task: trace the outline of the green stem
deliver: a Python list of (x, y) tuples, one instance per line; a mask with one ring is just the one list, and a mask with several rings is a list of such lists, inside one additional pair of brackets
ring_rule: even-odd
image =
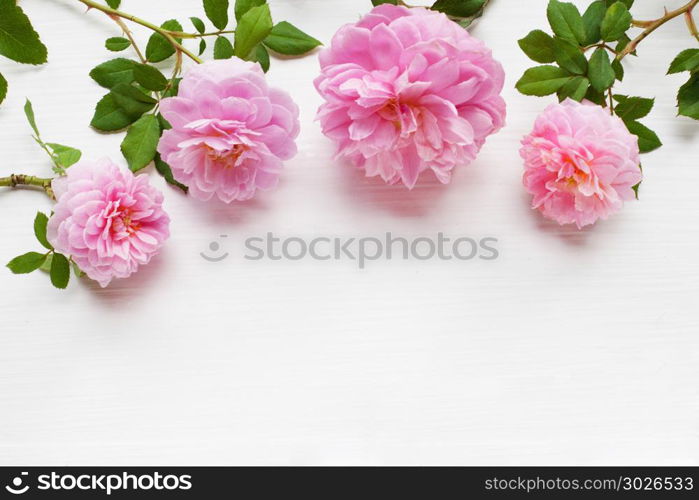
[(40, 137), (36, 136), (32, 136), (36, 143), (40, 146), (42, 150), (44, 150), (51, 160), (54, 165), (54, 171), (58, 170), (59, 172), (63, 170), (61, 166), (58, 163), (56, 157), (53, 153), (43, 141)]
[(48, 196), (52, 199), (56, 199), (51, 184), (54, 179), (48, 178), (43, 178), (21, 174), (13, 174), (7, 177), (0, 178), (0, 186), (15, 188), (19, 186), (36, 187), (40, 188), (45, 191)]
[(621, 61), (625, 57), (635, 51), (637, 47), (642, 41), (656, 30), (671, 20), (687, 13), (691, 13), (694, 7), (699, 4), (699, 0), (691, 0), (685, 5), (673, 11), (666, 11), (665, 15), (657, 20), (649, 21), (635, 21), (633, 25), (644, 27), (646, 28), (622, 50), (617, 56), (617, 60)]
[(175, 39), (174, 32), (164, 29), (154, 24), (127, 13), (106, 6), (92, 0), (77, 0), (89, 8), (93, 8), (102, 12), (113, 18), (122, 18), (143, 26), (161, 35), (174, 47), (176, 51), (180, 52), (186, 55), (191, 59), (198, 63), (204, 62)]
[(613, 116), (615, 113), (615, 108), (614, 103), (613, 92), (612, 88), (608, 88), (608, 96), (610, 112)]
[(603, 48), (607, 50), (615, 55), (617, 54), (613, 47), (604, 42), (599, 43), (587, 46), (582, 49), (584, 53), (585, 53), (592, 49), (597, 48)]

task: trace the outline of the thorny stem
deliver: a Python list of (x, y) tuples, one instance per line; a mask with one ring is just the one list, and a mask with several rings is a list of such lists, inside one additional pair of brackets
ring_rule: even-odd
[(144, 64), (147, 62), (146, 58), (144, 57), (135, 40), (131, 31), (121, 18), (117, 17), (113, 20), (120, 26), (122, 30), (129, 40), (137, 55), (140, 61)]
[(21, 174), (13, 174), (7, 177), (0, 178), (0, 186), (2, 186), (14, 188), (19, 186), (36, 187), (42, 188), (50, 198), (55, 200), (55, 196), (51, 184), (53, 179), (49, 178), (43, 178)]
[(176, 54), (176, 61), (171, 78), (169, 80), (165, 88), (157, 95), (158, 102), (153, 112), (153, 113), (157, 115), (160, 104), (160, 101), (164, 98), (167, 93), (174, 85), (176, 79), (180, 73), (182, 65), (182, 55), (179, 51)]
[(695, 37), (699, 42), (699, 32), (698, 28), (691, 11), (687, 11), (685, 14), (686, 23), (691, 35)]
[(682, 15), (691, 14), (694, 7), (699, 4), (699, 0), (691, 0), (685, 5), (673, 11), (665, 11), (665, 15), (658, 19), (651, 21), (634, 21), (635, 26), (645, 28), (643, 32), (634, 39), (618, 54), (616, 59), (620, 61), (628, 55), (634, 52), (640, 43), (657, 29), (669, 21)]
[(175, 39), (175, 36), (179, 36), (179, 32), (173, 32), (162, 28), (154, 24), (127, 13), (113, 9), (105, 5), (100, 4), (92, 0), (77, 0), (89, 8), (93, 8), (103, 12), (113, 19), (122, 18), (143, 26), (161, 35), (174, 47), (176, 51), (185, 54), (191, 59), (198, 63), (204, 62)]

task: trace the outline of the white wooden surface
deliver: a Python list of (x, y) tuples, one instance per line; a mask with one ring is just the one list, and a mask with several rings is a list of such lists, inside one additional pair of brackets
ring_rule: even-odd
[[(429, 180), (411, 192), (367, 179), (332, 160), (332, 147), (315, 124), (317, 58), (274, 62), (269, 80), (290, 90), (303, 109), (299, 156), (289, 163), (279, 188), (247, 203), (228, 206), (197, 203), (164, 186), (173, 235), (161, 257), (135, 277), (102, 290), (86, 281), (55, 292), (41, 273), (22, 278), (0, 271), (0, 464), (699, 464), (699, 225), (699, 124), (675, 117), (674, 94), (683, 76), (664, 76), (671, 57), (694, 44), (680, 21), (663, 28), (641, 47), (641, 58), (630, 60), (622, 90), (658, 99), (648, 123), (658, 131), (667, 146), (646, 157), (642, 199), (611, 220), (583, 232), (550, 224), (531, 211), (520, 181), (519, 140), (549, 100), (521, 97), (512, 86), (529, 63), (516, 45), (516, 39), (545, 24), (545, 0), (496, 0), (474, 33), (486, 40), (507, 69), (508, 127), (489, 141), (475, 165), (460, 170), (447, 188)], [(99, 12), (87, 13), (73, 0), (23, 0), (24, 6), (50, 50), (50, 64), (36, 68), (0, 61), (12, 91), (0, 111), (1, 172), (48, 173), (49, 163), (32, 141), (21, 111), (25, 96), (33, 100), (44, 138), (82, 148), (87, 157), (109, 156), (120, 161), (120, 135), (99, 135), (87, 127), (94, 104), (104, 92), (86, 76), (90, 68), (112, 56), (102, 47), (105, 37), (119, 35), (119, 29)], [(244, 239), (271, 231), (283, 236), (379, 236), (388, 231), (407, 237), (437, 234), (498, 237), (501, 256), (496, 262), (375, 262), (360, 272), (352, 262), (248, 262), (242, 258)], [(289, 20), (327, 42), (338, 27), (369, 10), (369, 0), (272, 0), (274, 17)], [(41, 192), (0, 192), (0, 261), (35, 248), (31, 226), (36, 209), (51, 210)], [(203, 14), (197, 0), (124, 0), (122, 9), (155, 21)], [(232, 256), (220, 264), (206, 263), (198, 254), (222, 234), (230, 235), (223, 246)], [(637, 17), (654, 18), (661, 12), (661, 1), (637, 0)]]

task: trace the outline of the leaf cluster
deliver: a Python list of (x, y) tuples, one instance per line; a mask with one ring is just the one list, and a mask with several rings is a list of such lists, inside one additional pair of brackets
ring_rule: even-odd
[(16, 257), (9, 262), (6, 266), (15, 274), (28, 274), (38, 270), (42, 270), (48, 273), (52, 284), (57, 288), (61, 289), (65, 289), (69, 284), (72, 266), (75, 276), (80, 277), (82, 273), (72, 260), (60, 253), (56, 251), (47, 239), (47, 227), (49, 219), (44, 213), (38, 212), (34, 221), (34, 232), (37, 240), (43, 246), (45, 251), (39, 252), (32, 251)]
[[(233, 57), (258, 62), (266, 72), (270, 66), (270, 51), (289, 56), (300, 56), (318, 47), (322, 43), (287, 21), (274, 24), (267, 0), (237, 0), (231, 4), (228, 0), (202, 0), (204, 14), (213, 27), (209, 31), (205, 21), (198, 17), (190, 17), (189, 21), (197, 32), (191, 34), (185, 32), (181, 23), (175, 19), (166, 20), (161, 27), (167, 34), (156, 32), (150, 36), (142, 61), (123, 57), (107, 61), (92, 69), (90, 75), (95, 82), (109, 91), (97, 104), (91, 123), (92, 127), (103, 132), (127, 131), (120, 148), (132, 171), (137, 172), (153, 162), (157, 171), (171, 184), (187, 192), (187, 187), (174, 180), (171, 169), (157, 154), (157, 146), (163, 131), (171, 127), (158, 111), (159, 100), (177, 94), (180, 79), (181, 61), (176, 59), (173, 75), (167, 78), (156, 64), (168, 60), (177, 54), (177, 49), (166, 35), (170, 35), (179, 45), (186, 39), (199, 38), (199, 56), (207, 49), (206, 38), (214, 37), (213, 53), (214, 59), (228, 59)], [(123, 37), (113, 37), (106, 40), (105, 47), (112, 52), (124, 51), (132, 46), (131, 40)], [(235, 19), (235, 30), (228, 28)]]
[(654, 103), (653, 99), (615, 94), (612, 89), (617, 81), (623, 81), (624, 69), (617, 55), (631, 42), (627, 33), (632, 26), (632, 16), (629, 10), (633, 4), (633, 0), (598, 0), (591, 3), (582, 14), (573, 3), (550, 0), (547, 9), (547, 16), (552, 34), (536, 29), (517, 42), (528, 58), (542, 65), (527, 69), (515, 86), (524, 95), (541, 96), (556, 94), (559, 100), (572, 99), (579, 102), (585, 100), (610, 107), (610, 111), (622, 119), (631, 133), (638, 137), (640, 150), (645, 153), (661, 147), (662, 143), (654, 132), (638, 121), (650, 112)]

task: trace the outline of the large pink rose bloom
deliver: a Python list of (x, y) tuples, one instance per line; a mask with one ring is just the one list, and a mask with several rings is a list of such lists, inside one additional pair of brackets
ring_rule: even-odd
[(594, 223), (599, 219), (605, 219), (622, 208), (624, 201), (635, 199), (633, 187), (642, 181), (637, 137), (629, 132), (621, 119), (610, 114), (607, 109), (587, 101), (581, 103), (568, 99), (562, 103), (550, 105), (536, 121), (532, 133), (523, 139), (520, 153), (525, 162), (524, 185), (529, 192), (534, 195), (532, 206), (560, 224), (574, 223), (580, 228)]
[(194, 67), (187, 72), (180, 84), (178, 96), (162, 100), (160, 106), (161, 114), (172, 124), (172, 129), (164, 132), (158, 148), (163, 160), (171, 166), (175, 179), (189, 186), (189, 193), (199, 199), (208, 200), (215, 196), (227, 203), (237, 200), (246, 200), (253, 197), (257, 189), (268, 189), (275, 186), (284, 161), (293, 157), (297, 151), (295, 141), (300, 129), (298, 108), (286, 92), (268, 86), (260, 65), (234, 58), (229, 60), (210, 61)]
[(149, 184), (148, 175), (135, 175), (127, 169), (121, 169), (107, 158), (96, 162), (81, 162), (68, 169), (66, 176), (55, 179), (52, 184), (57, 200), (53, 214), (48, 223), (47, 235), (50, 242), (58, 252), (70, 256), (82, 271), (105, 287), (115, 278), (125, 278), (136, 272), (139, 266), (147, 264), (158, 252), (169, 235), (169, 218), (162, 208), (163, 195)]
[(476, 156), (488, 136), (498, 131), (505, 122), (505, 102), (500, 96), (504, 81), (504, 71), (484, 43), (469, 34), (445, 15), (425, 9), (382, 4), (357, 23), (344, 26), (335, 35), (330, 46), (320, 54), (322, 73), (314, 83), (325, 102), (318, 111), (323, 132), (337, 143), (339, 155), (348, 158), (368, 176), (380, 176), (388, 183), (403, 182), (409, 189), (414, 186), (421, 172), (431, 169), (442, 183), (449, 183), (454, 166), (469, 164)]

